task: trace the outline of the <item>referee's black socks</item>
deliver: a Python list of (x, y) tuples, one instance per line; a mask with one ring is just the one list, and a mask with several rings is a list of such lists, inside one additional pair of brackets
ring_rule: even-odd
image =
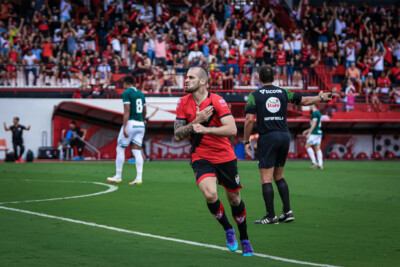
[(276, 185), (278, 189), (283, 205), (283, 210), (285, 213), (291, 210), (290, 207), (289, 191), (288, 186), (284, 178), (282, 178), (276, 182)]
[(238, 226), (239, 231), (240, 233), (240, 240), (243, 240), (248, 239), (247, 231), (246, 214), (246, 207), (243, 201), (242, 200), (238, 206), (233, 206), (231, 205), (232, 214), (235, 221)]
[(266, 184), (262, 184), (262, 191), (265, 204), (267, 213), (267, 217), (272, 218), (276, 217), (275, 216), (274, 205), (274, 191), (271, 183), (264, 183)]
[(225, 213), (223, 204), (221, 203), (219, 199), (216, 202), (212, 203), (207, 203), (207, 205), (210, 211), (213, 215), (219, 222), (223, 227), (225, 230), (225, 231), (231, 228), (233, 228), (231, 224), (229, 222), (227, 217)]

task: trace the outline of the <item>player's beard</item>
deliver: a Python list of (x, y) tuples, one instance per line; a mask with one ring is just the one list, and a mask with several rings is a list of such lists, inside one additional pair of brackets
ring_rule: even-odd
[(192, 93), (198, 90), (199, 90), (200, 86), (200, 81), (196, 82), (198, 83), (192, 84), (190, 86), (190, 82), (189, 84), (187, 83), (185, 83), (185, 87), (184, 88), (185, 92), (190, 93)]

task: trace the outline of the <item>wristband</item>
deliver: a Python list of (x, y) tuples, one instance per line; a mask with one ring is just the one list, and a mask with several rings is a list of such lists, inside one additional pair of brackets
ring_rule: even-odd
[(250, 144), (250, 141), (246, 141), (248, 142), (244, 142), (244, 145)]

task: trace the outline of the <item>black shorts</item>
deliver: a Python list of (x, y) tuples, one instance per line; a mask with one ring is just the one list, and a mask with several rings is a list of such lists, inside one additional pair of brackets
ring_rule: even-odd
[(195, 161), (191, 163), (194, 173), (196, 177), (197, 184), (199, 184), (202, 179), (209, 177), (217, 177), (218, 183), (224, 187), (227, 190), (231, 192), (235, 192), (239, 191), (242, 187), (240, 183), (239, 178), (237, 167), (237, 159), (224, 163), (214, 164), (206, 160), (201, 159)]
[(274, 131), (269, 133), (264, 134), (260, 134), (257, 145), (257, 156), (259, 168), (283, 167), (285, 164), (289, 149), (290, 143), (290, 136), (289, 132)]

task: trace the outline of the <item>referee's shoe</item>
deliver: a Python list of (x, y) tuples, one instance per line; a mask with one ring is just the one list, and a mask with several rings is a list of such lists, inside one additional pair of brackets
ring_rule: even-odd
[(295, 220), (293, 219), (295, 219), (292, 211), (291, 210), (287, 212), (282, 212), (282, 213), (279, 218), (279, 222), (291, 222)]
[(262, 218), (262, 219), (254, 221), (255, 224), (279, 224), (279, 220), (276, 216), (272, 218), (270, 217), (265, 216), (265, 217)]

